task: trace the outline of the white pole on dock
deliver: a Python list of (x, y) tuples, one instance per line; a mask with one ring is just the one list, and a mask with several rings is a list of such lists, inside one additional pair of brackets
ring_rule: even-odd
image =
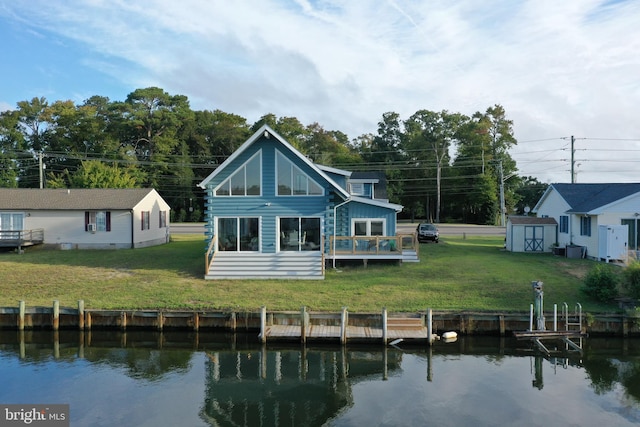
[(433, 333), (432, 322), (433, 318), (432, 309), (428, 307), (427, 312), (427, 336), (428, 342), (430, 346), (433, 344)]
[(340, 341), (342, 345), (346, 344), (347, 339), (346, 335), (348, 320), (347, 308), (346, 307), (342, 307), (341, 320)]
[(306, 333), (307, 325), (306, 306), (301, 307), (301, 341), (303, 344), (306, 343)]
[(386, 346), (387, 340), (387, 311), (386, 307), (384, 307), (382, 313), (382, 336), (383, 342)]
[(533, 329), (533, 313), (534, 311), (533, 304), (530, 304), (530, 318), (529, 327), (529, 331), (532, 331)]
[(554, 316), (553, 327), (553, 331), (556, 332), (557, 330), (557, 304), (554, 304)]
[(266, 343), (266, 306), (262, 306), (261, 308), (260, 317), (260, 339), (262, 343)]

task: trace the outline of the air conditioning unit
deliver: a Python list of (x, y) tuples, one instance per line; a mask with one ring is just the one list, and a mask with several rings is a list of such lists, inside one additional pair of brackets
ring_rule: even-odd
[(88, 226), (88, 231), (93, 232), (97, 231), (96, 230), (96, 224), (92, 223), (89, 223)]

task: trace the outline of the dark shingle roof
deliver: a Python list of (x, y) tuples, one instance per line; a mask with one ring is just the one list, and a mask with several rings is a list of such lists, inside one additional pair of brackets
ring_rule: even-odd
[(567, 212), (576, 213), (585, 213), (640, 192), (640, 183), (609, 183), (577, 184), (551, 184), (572, 208)]
[(95, 210), (118, 209), (126, 210), (134, 208), (139, 202), (153, 190), (149, 189), (26, 189), (0, 188), (0, 210), (81, 210), (86, 209)]
[(509, 220), (512, 224), (525, 225), (557, 225), (555, 218), (549, 217), (544, 217), (522, 216), (510, 216)]

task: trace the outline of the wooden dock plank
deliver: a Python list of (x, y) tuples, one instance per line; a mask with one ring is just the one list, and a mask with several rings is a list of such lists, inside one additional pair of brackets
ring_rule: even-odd
[[(404, 339), (428, 339), (427, 329), (420, 318), (390, 318), (387, 323), (387, 339), (392, 340), (401, 338)], [(340, 340), (341, 326), (334, 326), (318, 324), (310, 324), (306, 332), (306, 339)], [(346, 330), (347, 341), (350, 339), (364, 339), (371, 340), (382, 339), (383, 334), (381, 326), (377, 327), (373, 326), (359, 326), (347, 325)], [(266, 337), (274, 339), (289, 339), (291, 340), (300, 339), (301, 331), (300, 325), (270, 325), (266, 327)]]

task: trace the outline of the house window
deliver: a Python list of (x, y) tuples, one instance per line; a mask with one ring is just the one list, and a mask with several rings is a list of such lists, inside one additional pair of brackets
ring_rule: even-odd
[(308, 196), (324, 195), (323, 188), (316, 182), (295, 165), (281, 153), (277, 150), (276, 155), (276, 166), (277, 194), (281, 196), (299, 195)]
[(165, 228), (167, 225), (167, 212), (165, 211), (159, 211), (159, 228)]
[(230, 218), (218, 218), (217, 223), (218, 250), (223, 251), (259, 251), (260, 247), (259, 218), (255, 217), (232, 217)]
[(568, 233), (568, 222), (569, 217), (564, 215), (563, 215), (559, 217), (560, 221), (559, 222), (559, 232), (562, 233)]
[(85, 231), (92, 232), (111, 232), (111, 212), (107, 211), (85, 211)]
[(354, 219), (352, 222), (353, 235), (358, 236), (383, 236), (385, 228), (385, 219)]
[(258, 152), (225, 181), (224, 180), (215, 191), (215, 196), (257, 196), (261, 195), (261, 152)]
[(363, 183), (351, 183), (350, 186), (351, 191), (350, 191), (352, 195), (362, 196), (365, 195), (365, 187)]
[(583, 216), (581, 217), (580, 226), (580, 235), (585, 236), (591, 236), (591, 217), (589, 216)]
[(148, 211), (142, 211), (141, 214), (141, 229), (144, 230), (149, 230), (150, 228), (150, 212)]
[(319, 251), (321, 240), (320, 218), (308, 217), (292, 217), (288, 218), (279, 218), (280, 241), (279, 246), (281, 251)]

